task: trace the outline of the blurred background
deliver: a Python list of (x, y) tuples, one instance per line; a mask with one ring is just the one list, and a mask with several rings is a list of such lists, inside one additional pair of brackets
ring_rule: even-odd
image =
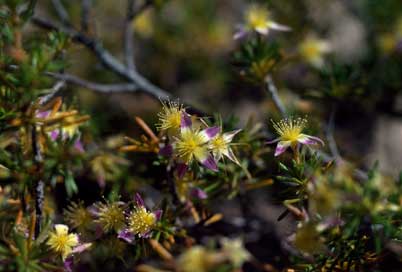
[[(257, 1), (267, 5), (274, 20), (292, 28), (292, 32), (272, 32), (267, 39), (279, 42), (281, 53), (287, 57), (273, 73), (280, 95), (288, 108), (295, 112), (310, 116), (320, 115), (324, 121), (328, 119), (332, 109), (336, 108), (335, 121), (335, 137), (341, 156), (362, 165), (370, 165), (379, 160), (381, 169), (391, 175), (397, 175), (402, 164), (402, 119), (402, 3), (398, 0), (375, 1), (371, 0), (290, 0), (286, 1)], [(172, 93), (184, 101), (208, 113), (219, 112), (224, 117), (234, 115), (243, 123), (251, 116), (263, 122), (275, 111), (269, 97), (260, 87), (248, 83), (241, 75), (241, 67), (236, 66), (235, 54), (239, 49), (240, 42), (232, 38), (237, 26), (243, 22), (244, 13), (251, 1), (227, 0), (158, 0), (155, 8), (146, 9), (133, 22), (131, 26), (134, 30), (135, 62), (138, 70), (155, 84)], [(152, 120), (160, 106), (158, 101), (143, 95), (125, 93), (104, 95), (81, 88), (71, 88), (78, 97), (78, 103), (95, 119), (99, 133), (108, 134), (133, 130), (132, 116), (138, 115), (147, 120)], [(127, 0), (94, 0), (90, 10), (89, 33), (101, 40), (106, 48), (119, 58), (123, 58), (123, 30), (127, 7)], [(102, 67), (98, 60), (84, 46), (73, 44), (67, 54), (68, 72), (100, 83), (112, 83), (120, 79)], [(332, 51), (325, 56), (325, 67), (314, 69), (300, 53), (300, 44), (309, 37), (314, 37), (327, 41)], [(81, 1), (61, 1), (73, 24), (79, 27), (81, 12)], [(52, 0), (41, 1), (37, 14), (56, 19), (57, 11)]]

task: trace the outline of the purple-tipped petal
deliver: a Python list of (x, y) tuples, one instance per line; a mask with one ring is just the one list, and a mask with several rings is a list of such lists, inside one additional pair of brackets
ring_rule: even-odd
[(50, 135), (51, 140), (56, 141), (60, 134), (60, 131), (58, 130), (54, 130), (50, 132), (49, 137)]
[(201, 161), (202, 165), (207, 168), (215, 172), (219, 171), (218, 170), (217, 164), (215, 160), (212, 155), (210, 155), (203, 161)]
[(153, 231), (148, 231), (142, 234), (139, 234), (140, 239), (141, 238), (145, 238), (146, 239), (151, 237), (151, 232)]
[(216, 127), (210, 127), (205, 129), (201, 131), (202, 136), (204, 137), (206, 141), (208, 141), (213, 138), (220, 132), (220, 128), (215, 126)]
[(289, 141), (280, 141), (277, 145), (274, 156), (278, 156), (285, 152), (287, 148), (291, 145), (291, 142)]
[(278, 138), (265, 142), (267, 144), (271, 144), (276, 143), (280, 141), (280, 138)]
[(238, 26), (236, 31), (233, 36), (234, 41), (235, 40), (238, 40), (244, 38), (248, 33), (246, 29), (242, 26)]
[(81, 153), (84, 153), (85, 151), (82, 143), (80, 139), (77, 139), (74, 144), (74, 148)]
[(138, 193), (136, 193), (134, 198), (135, 198), (136, 205), (139, 207), (145, 207), (145, 204), (140, 194)]
[(95, 238), (97, 239), (101, 238), (104, 233), (103, 230), (102, 225), (101, 227), (98, 223), (95, 228)]
[(75, 247), (72, 251), (72, 253), (80, 253), (88, 249), (92, 246), (92, 243), (84, 243), (82, 244), (81, 244)]
[(37, 112), (36, 115), (37, 118), (44, 118), (48, 117), (51, 112), (52, 111), (39, 111), (41, 112)]
[(223, 139), (227, 142), (229, 143), (232, 142), (233, 139), (235, 135), (236, 135), (243, 129), (236, 129), (238, 130), (231, 131), (223, 134)]
[(99, 217), (99, 208), (94, 204), (90, 206), (87, 209), (88, 212), (92, 215), (97, 217), (98, 215)]
[(306, 145), (313, 145), (320, 144), (324, 146), (325, 145), (323, 141), (320, 138), (308, 135), (303, 134), (298, 138), (298, 142), (299, 142)]
[(157, 221), (159, 221), (161, 219), (163, 211), (160, 209), (153, 212), (153, 214), (154, 214)]
[(183, 163), (178, 163), (176, 169), (178, 178), (181, 179), (182, 179), (188, 170), (188, 165)]
[(233, 152), (234, 151), (230, 148), (228, 148), (224, 153), (223, 151), (223, 155), (224, 155), (228, 158), (233, 162), (240, 166), (241, 166), (241, 165), (237, 158)]
[(99, 174), (97, 177), (97, 180), (99, 187), (104, 188), (106, 184), (106, 180), (104, 175), (103, 174)]
[(199, 188), (193, 188), (190, 193), (191, 196), (198, 199), (206, 199), (208, 197), (206, 192), (203, 190)]
[(171, 157), (173, 153), (173, 146), (171, 144), (167, 144), (165, 145), (159, 149), (159, 155), (166, 157)]
[(123, 240), (126, 241), (126, 242), (131, 244), (135, 239), (135, 237), (134, 233), (133, 233), (127, 229), (124, 229), (118, 232), (118, 238)]
[(65, 259), (63, 263), (64, 271), (68, 272), (72, 272), (73, 270), (74, 261), (72, 256), (70, 256)]
[(187, 129), (191, 128), (192, 124), (191, 118), (187, 113), (183, 112), (182, 111), (180, 125), (181, 129)]

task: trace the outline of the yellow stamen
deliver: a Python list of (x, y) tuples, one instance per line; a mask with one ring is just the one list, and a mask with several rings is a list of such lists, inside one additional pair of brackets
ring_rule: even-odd
[(181, 137), (177, 140), (176, 144), (176, 148), (178, 156), (184, 160), (188, 165), (194, 158), (200, 158), (204, 157), (207, 150), (207, 146), (205, 144), (205, 140), (203, 135), (198, 131), (186, 130), (181, 133)]
[(156, 217), (154, 213), (147, 211), (145, 207), (137, 207), (131, 214), (129, 218), (129, 227), (131, 231), (135, 234), (141, 234), (139, 235), (145, 234), (150, 231), (151, 231), (156, 222)]
[(181, 115), (184, 109), (182, 105), (176, 102), (170, 101), (162, 103), (162, 111), (158, 113), (159, 121), (160, 122), (156, 125), (159, 130), (178, 129), (180, 128), (181, 120)]
[(302, 131), (305, 127), (307, 123), (307, 120), (303, 118), (295, 118), (297, 119), (290, 118), (286, 118), (276, 123), (272, 121), (273, 125), (273, 126), (278, 134), (279, 134), (281, 141), (290, 141), (293, 143), (297, 142), (298, 139)]
[(267, 28), (267, 24), (269, 16), (269, 15), (268, 11), (263, 8), (256, 5), (252, 5), (249, 9), (246, 14), (246, 22), (248, 27), (255, 30), (258, 29), (262, 29)]

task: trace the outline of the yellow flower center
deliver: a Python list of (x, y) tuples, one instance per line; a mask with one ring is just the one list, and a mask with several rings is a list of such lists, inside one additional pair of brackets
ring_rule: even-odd
[(221, 153), (225, 151), (228, 147), (228, 144), (225, 140), (222, 135), (220, 135), (211, 140), (211, 149), (216, 152)]
[(307, 121), (306, 119), (300, 118), (295, 119), (291, 118), (287, 118), (275, 123), (273, 121), (273, 126), (279, 135), (281, 140), (284, 141), (289, 141), (293, 143), (297, 142), (298, 139), (303, 129), (305, 128)]
[(159, 124), (158, 122), (157, 127), (159, 130), (176, 129), (180, 128), (181, 120), (181, 115), (183, 111), (183, 109), (182, 105), (178, 104), (179, 103), (169, 101), (168, 103), (163, 104), (163, 106), (162, 111), (158, 114), (159, 120)]
[(181, 138), (177, 141), (176, 145), (176, 149), (179, 157), (183, 158), (186, 163), (190, 163), (192, 161), (193, 157), (200, 158), (204, 155), (206, 150), (205, 141), (204, 137), (202, 136), (200, 132), (196, 131), (187, 130), (183, 132), (182, 131)]
[(247, 11), (246, 16), (246, 22), (248, 27), (252, 29), (265, 28), (267, 27), (267, 24), (269, 15), (268, 11), (261, 7), (255, 6), (253, 6)]
[(156, 222), (156, 216), (152, 212), (148, 212), (145, 207), (139, 207), (135, 209), (135, 211), (130, 215), (129, 222), (129, 226), (131, 231), (135, 234), (144, 234), (150, 231), (155, 224)]

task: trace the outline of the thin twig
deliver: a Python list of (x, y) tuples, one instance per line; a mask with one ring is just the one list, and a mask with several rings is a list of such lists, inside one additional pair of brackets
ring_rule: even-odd
[(56, 96), (58, 92), (66, 86), (66, 81), (62, 79), (58, 81), (54, 84), (54, 85), (50, 90), (50, 92), (46, 95), (42, 97), (41, 98), (41, 104), (45, 104), (49, 102), (52, 98)]
[(90, 51), (94, 53), (104, 66), (108, 68), (112, 71), (121, 76), (134, 83), (144, 92), (149, 94), (156, 98), (164, 100), (171, 98), (171, 95), (166, 91), (153, 84), (140, 74), (136, 71), (129, 71), (124, 64), (123, 64), (112, 55), (104, 48), (100, 42), (88, 36), (81, 32), (79, 32), (72, 28), (65, 27), (61, 27), (54, 23), (48, 20), (44, 20), (43, 18), (33, 17), (32, 22), (40, 27), (52, 30), (55, 30), (64, 32), (68, 35), (75, 41), (82, 44), (87, 47)]
[(136, 70), (134, 59), (134, 35), (132, 27), (132, 22), (135, 17), (134, 16), (134, 0), (128, 0), (127, 7), (127, 16), (124, 25), (124, 44), (125, 60), (127, 68), (129, 71), (131, 73)]
[(108, 84), (104, 84), (92, 82), (81, 78), (77, 76), (65, 73), (59, 73), (47, 72), (46, 75), (50, 76), (57, 79), (62, 80), (68, 83), (89, 89), (95, 91), (103, 93), (107, 93), (128, 92), (138, 92), (139, 90), (137, 85), (133, 83), (126, 83)]
[(71, 23), (69, 15), (65, 8), (63, 4), (60, 0), (52, 0), (52, 3), (56, 13), (63, 25), (67, 26), (71, 26)]
[(265, 79), (267, 89), (271, 96), (272, 100), (279, 111), (281, 113), (282, 117), (286, 117), (287, 116), (285, 107), (284, 106), (278, 94), (278, 91), (270, 75), (267, 75)]
[(38, 236), (41, 230), (41, 225), (43, 213), (44, 197), (44, 183), (42, 180), (42, 168), (43, 158), (40, 150), (39, 141), (37, 133), (37, 129), (36, 124), (32, 126), (31, 136), (33, 156), (33, 160), (36, 167), (37, 173), (37, 177), (34, 184), (35, 208), (35, 215), (36, 219), (35, 224), (35, 237), (39, 237)]
[(335, 159), (336, 160), (341, 158), (334, 136), (334, 132), (335, 126), (334, 121), (336, 113), (336, 108), (334, 105), (331, 111), (328, 123), (326, 129), (326, 136), (330, 150), (332, 155)]
[(91, 3), (91, 0), (82, 0), (81, 9), (81, 30), (84, 32), (88, 32), (89, 28), (90, 14)]

